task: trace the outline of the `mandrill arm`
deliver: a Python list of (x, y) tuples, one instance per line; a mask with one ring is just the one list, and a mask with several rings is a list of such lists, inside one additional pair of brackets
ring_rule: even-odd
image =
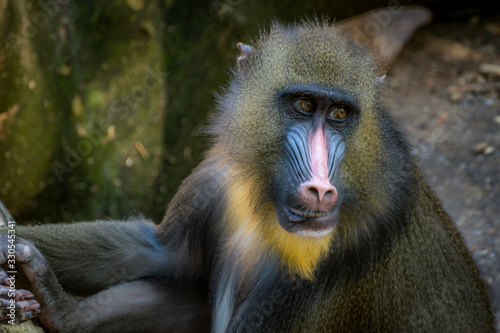
[[(42, 312), (38, 315), (44, 327), (51, 332), (70, 332), (74, 333), (101, 332), (146, 332), (187, 331), (198, 332), (202, 331), (209, 321), (207, 304), (194, 291), (180, 288), (168, 288), (162, 285), (155, 279), (146, 279), (118, 284), (85, 299), (80, 301), (65, 291), (57, 281), (57, 278), (46, 259), (36, 248), (26, 241), (19, 241), (16, 250), (16, 262), (30, 283), (30, 289), (36, 297), (37, 304), (30, 309), (17, 309), (19, 316), (16, 320), (26, 320), (39, 313), (34, 311), (41, 305)], [(5, 258), (7, 253), (2, 252), (0, 257)], [(5, 321), (3, 314), (0, 318)]]
[[(20, 275), (26, 277), (26, 300), (29, 306), (18, 310), (17, 322), (38, 316), (49, 332), (167, 332), (171, 331), (194, 332), (210, 331), (210, 309), (207, 298), (206, 264), (201, 256), (207, 235), (205, 223), (213, 207), (217, 186), (214, 181), (219, 173), (205, 163), (206, 168), (199, 168), (186, 180), (171, 204), (163, 223), (158, 227), (145, 220), (125, 221), (102, 221), (65, 224), (16, 227), (17, 246), (15, 258)], [(8, 257), (8, 242), (6, 230), (2, 230), (0, 242), (0, 263), (5, 264)], [(3, 293), (0, 310), (7, 310), (8, 297)], [(72, 295), (90, 296), (80, 302)], [(0, 287), (5, 292), (8, 288), (5, 280)], [(6, 322), (10, 319), (0, 314), (0, 320)]]
[(168, 264), (170, 257), (157, 241), (154, 232), (154, 225), (148, 221), (140, 220), (133, 221), (107, 221), (85, 222), (66, 224), (52, 224), (32, 226), (16, 226), (16, 236), (31, 241), (47, 259), (55, 273), (59, 281), (65, 289), (77, 295), (88, 296), (108, 287), (124, 281), (129, 281), (153, 275)]

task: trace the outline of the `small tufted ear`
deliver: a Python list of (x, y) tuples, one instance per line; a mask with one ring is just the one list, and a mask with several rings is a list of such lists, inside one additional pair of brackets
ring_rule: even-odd
[(252, 47), (244, 44), (243, 43), (239, 43), (238, 42), (237, 47), (240, 52), (240, 55), (237, 61), (239, 71), (244, 71), (248, 65), (248, 57), (253, 51)]
[(385, 74), (381, 76), (376, 79), (376, 83), (379, 85), (383, 84), (385, 82), (386, 76)]

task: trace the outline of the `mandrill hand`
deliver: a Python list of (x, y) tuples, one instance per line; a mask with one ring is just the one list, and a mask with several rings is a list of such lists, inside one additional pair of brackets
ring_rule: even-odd
[(18, 283), (23, 279), (18, 279), (18, 270), (21, 271), (22, 267), (22, 263), (27, 263), (28, 258), (31, 258), (32, 249), (26, 245), (26, 242), (18, 239), (16, 241), (14, 226), (14, 221), (4, 205), (0, 201), (0, 227), (2, 227), (0, 237), (0, 264), (3, 266), (0, 269), (0, 323), (5, 324), (16, 324), (34, 318), (41, 312), (40, 305), (31, 292), (23, 289), (16, 289)]
[[(18, 263), (23, 261), (26, 255), (18, 253), (22, 251), (16, 250), (15, 253), (16, 259), (10, 259), (7, 246), (8, 242), (7, 235), (0, 235), (0, 262), (3, 266), (0, 269), (0, 323), (5, 324), (17, 324), (23, 321), (32, 319), (41, 314), (40, 305), (31, 292), (23, 289), (16, 289), (17, 273), (12, 273), (12, 267), (20, 269), (20, 265), (15, 265), (9, 264), (9, 260), (14, 260)], [(29, 247), (22, 245), (17, 246), (24, 247), (23, 252)], [(7, 266), (7, 271), (2, 268)]]

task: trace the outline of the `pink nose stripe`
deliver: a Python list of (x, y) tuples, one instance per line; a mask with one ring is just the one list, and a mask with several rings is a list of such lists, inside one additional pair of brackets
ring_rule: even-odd
[(313, 131), (310, 135), (309, 140), (309, 146), (311, 169), (313, 178), (315, 177), (322, 181), (325, 181), (329, 183), (328, 176), (328, 168), (327, 164), (328, 156), (328, 151), (325, 140), (324, 130), (322, 126), (316, 126)]

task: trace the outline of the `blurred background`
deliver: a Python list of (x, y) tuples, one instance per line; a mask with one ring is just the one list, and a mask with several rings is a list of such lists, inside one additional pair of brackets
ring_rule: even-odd
[(178, 0), (119, 0), (97, 1), (41, 0), (0, 0), (0, 197), (19, 223), (92, 220), (98, 218), (122, 218), (141, 213), (159, 223), (169, 201), (182, 181), (202, 158), (208, 140), (199, 134), (199, 129), (208, 122), (214, 109), (214, 97), (224, 86), (237, 57), (236, 42), (250, 43), (257, 33), (275, 19), (286, 22), (295, 22), (316, 16), (333, 22), (380, 7), (420, 4), (432, 10), (434, 17), (431, 23), (419, 29), (389, 66), (386, 99), (388, 108), (408, 135), (427, 177), (461, 231), (497, 301), (500, 289), (500, 147), (500, 6), (492, 7), (489, 1), (350, 1)]

